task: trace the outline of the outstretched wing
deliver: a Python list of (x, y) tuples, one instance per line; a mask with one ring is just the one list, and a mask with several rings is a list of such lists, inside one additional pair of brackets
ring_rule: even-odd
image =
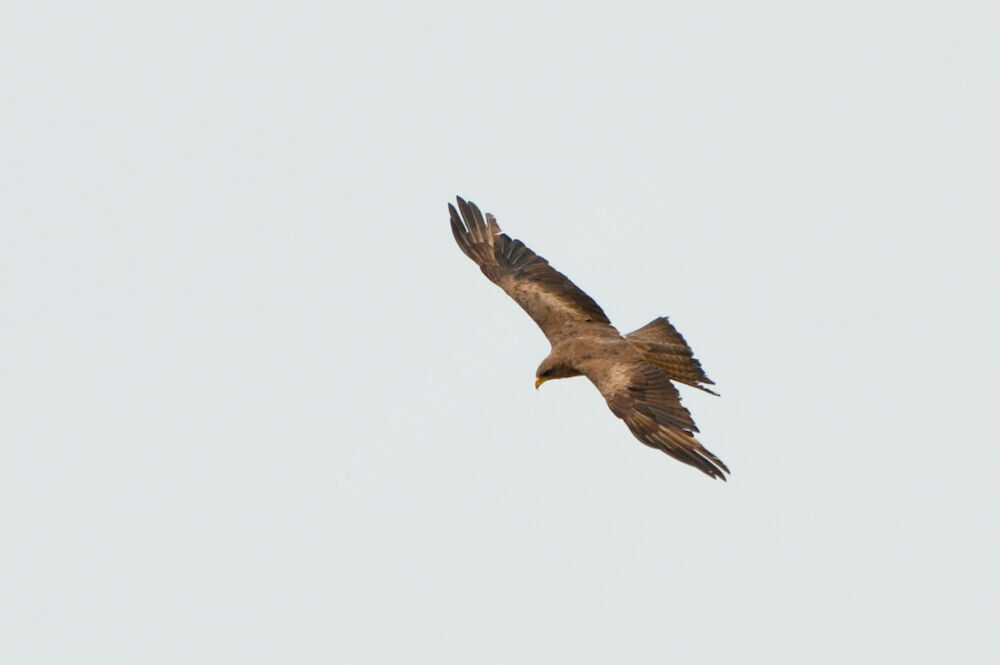
[(635, 436), (646, 445), (658, 449), (680, 461), (695, 467), (713, 478), (726, 479), (724, 473), (730, 473), (726, 465), (695, 438), (694, 433), (698, 431), (687, 409), (681, 405), (679, 393), (663, 371), (644, 361), (628, 362), (605, 360), (588, 363), (584, 368), (586, 376), (595, 384), (605, 398), (612, 412), (624, 421)]
[(591, 323), (610, 327), (610, 322), (600, 307), (564, 275), (552, 268), (546, 260), (535, 253), (518, 240), (513, 240), (501, 231), (493, 215), (488, 213), (484, 216), (476, 205), (457, 196), (457, 208), (449, 204), (452, 230), (458, 245), (466, 255), (479, 265), (483, 273), (516, 301), (539, 326), (552, 344), (577, 334), (580, 330), (574, 323)]

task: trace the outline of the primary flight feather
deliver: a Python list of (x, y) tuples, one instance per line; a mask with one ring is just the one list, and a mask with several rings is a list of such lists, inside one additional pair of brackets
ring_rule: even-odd
[(599, 305), (561, 273), (518, 240), (514, 240), (501, 231), (493, 214), (483, 215), (477, 205), (457, 197), (457, 207), (449, 204), (452, 231), (461, 250), (479, 266), (485, 275), (514, 299), (540, 327), (553, 348), (536, 371), (536, 388), (547, 380), (584, 375), (597, 387), (615, 415), (623, 420), (638, 440), (710, 475), (725, 480), (726, 465), (693, 436), (698, 430), (672, 381), (678, 381), (714, 394), (705, 384), (713, 385), (682, 336), (664, 316), (623, 337), (611, 323)]

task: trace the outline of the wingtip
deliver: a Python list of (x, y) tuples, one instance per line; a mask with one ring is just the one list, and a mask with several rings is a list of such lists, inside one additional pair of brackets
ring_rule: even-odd
[(691, 464), (696, 468), (712, 478), (721, 480), (727, 483), (728, 479), (726, 475), (730, 473), (726, 466), (716, 459), (706, 458), (702, 457), (699, 464)]
[(466, 200), (460, 196), (455, 196), (456, 203), (448, 205), (452, 230), (456, 241), (463, 252), (471, 259), (481, 266), (488, 264), (496, 263), (494, 252), (494, 236), (500, 230), (492, 216), (488, 214), (489, 222), (485, 221), (483, 214), (474, 202)]
[(711, 474), (714, 478), (718, 478), (726, 482), (728, 481), (727, 474), (731, 473), (727, 466), (717, 457), (706, 450), (699, 452), (708, 453), (708, 461), (715, 473)]

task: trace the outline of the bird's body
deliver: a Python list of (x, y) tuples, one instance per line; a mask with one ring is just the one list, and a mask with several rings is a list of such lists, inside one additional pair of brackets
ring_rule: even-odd
[(628, 335), (621, 335), (597, 304), (578, 287), (520, 242), (502, 233), (493, 215), (483, 215), (475, 204), (457, 198), (458, 209), (449, 205), (453, 234), (463, 252), (479, 265), (483, 273), (512, 297), (540, 327), (553, 347), (536, 371), (536, 387), (551, 379), (586, 376), (604, 396), (613, 414), (622, 419), (640, 441), (697, 468), (710, 476), (724, 479), (727, 467), (695, 439), (696, 427), (671, 380), (679, 381), (713, 394), (704, 384), (712, 384), (680, 333), (662, 316)]

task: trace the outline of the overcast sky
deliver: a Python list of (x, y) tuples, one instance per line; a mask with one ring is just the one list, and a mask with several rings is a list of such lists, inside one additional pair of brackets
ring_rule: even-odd
[[(0, 662), (48, 664), (299, 663), (998, 663), (998, 410), (1000, 103), (995, 3), (615, 3), (604, 6), (391, 3), (347, 10), (345, 3), (7, 2), (0, 11)], [(532, 387), (548, 344), (537, 327), (458, 250), (449, 230), (446, 205), (456, 194), (473, 200), (590, 294), (623, 332), (666, 314), (692, 345), (722, 397), (682, 389), (705, 444), (733, 470), (724, 484), (637, 442), (583, 377)]]

